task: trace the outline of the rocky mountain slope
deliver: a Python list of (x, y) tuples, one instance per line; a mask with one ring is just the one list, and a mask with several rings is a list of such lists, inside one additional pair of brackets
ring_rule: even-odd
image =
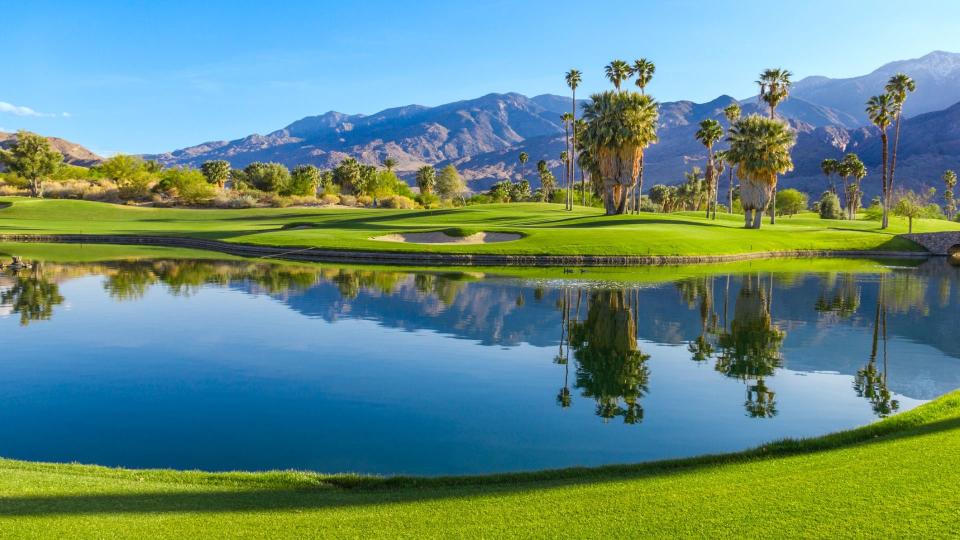
[[(64, 155), (64, 162), (68, 164), (87, 167), (100, 163), (103, 159), (86, 148), (78, 144), (62, 139), (54, 137), (47, 137), (52, 147)], [(10, 133), (0, 132), (0, 148), (5, 149), (13, 146), (16, 140), (16, 133)]]

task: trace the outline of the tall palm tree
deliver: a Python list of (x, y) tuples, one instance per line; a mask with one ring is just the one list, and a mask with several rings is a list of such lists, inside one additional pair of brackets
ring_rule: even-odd
[[(564, 160), (564, 179), (565, 201), (565, 210), (572, 210), (573, 203), (572, 192), (572, 168), (570, 160)], [(565, 131), (565, 137), (566, 149), (563, 153), (569, 155), (571, 147), (570, 129), (574, 121), (574, 115), (570, 112), (561, 114), (561, 118)]]
[[(741, 108), (739, 103), (735, 102), (730, 104), (723, 109), (724, 115), (728, 122), (729, 129), (732, 129), (733, 125), (741, 118)], [(728, 208), (731, 213), (733, 212), (733, 196), (734, 188), (733, 177), (734, 169), (733, 164), (728, 160), (729, 156), (725, 155), (725, 160), (728, 165)]]
[(822, 173), (827, 177), (828, 185), (828, 190), (836, 195), (836, 190), (832, 180), (832, 176), (838, 173), (840, 164), (838, 160), (830, 158), (821, 161), (821, 165), (820, 165)]
[(790, 152), (796, 140), (794, 132), (784, 123), (757, 115), (752, 115), (738, 121), (732, 128), (727, 140), (730, 145), (728, 156), (731, 164), (736, 166), (737, 174), (741, 181), (741, 198), (744, 210), (746, 227), (759, 229), (761, 225), (762, 213), (769, 205), (776, 184), (778, 175), (793, 170), (793, 165)]
[[(572, 143), (569, 149), (571, 151), (569, 164), (570, 174), (570, 186), (573, 187), (575, 179), (576, 166), (577, 162), (576, 158), (577, 146), (577, 129), (576, 112), (577, 108), (576, 103), (576, 90), (580, 83), (582, 78), (581, 72), (575, 69), (571, 69), (566, 73), (565, 78), (566, 82), (572, 93), (572, 103), (571, 107), (572, 121)], [(573, 195), (571, 189), (571, 207), (572, 205)]]
[(626, 62), (618, 59), (610, 62), (605, 68), (605, 74), (614, 86), (617, 92), (621, 92), (621, 83), (629, 78), (632, 72), (630, 65)]
[(716, 210), (719, 205), (719, 181), (722, 177), (726, 166), (727, 154), (726, 150), (720, 150), (714, 152), (714, 162), (716, 185), (715, 184), (713, 204), (714, 206), (713, 219), (716, 219)]
[[(700, 122), (698, 131), (695, 134), (696, 139), (707, 148), (708, 156), (706, 168), (706, 180), (708, 201), (706, 211), (706, 216), (709, 220), (711, 213), (711, 208), (717, 184), (716, 171), (714, 161), (713, 145), (722, 138), (724, 132), (720, 123), (714, 119), (706, 119)], [(715, 206), (713, 209), (715, 219)]]
[(524, 150), (519, 153), (518, 159), (521, 165), (521, 181), (525, 179), (525, 163), (529, 160), (529, 155)]
[(903, 109), (908, 93), (913, 93), (916, 89), (916, 84), (914, 80), (904, 73), (897, 73), (891, 77), (885, 87), (886, 93), (892, 96), (895, 108), (894, 113), (895, 118), (894, 139), (891, 156), (889, 176), (888, 181), (890, 190), (893, 189), (900, 134), (900, 129)]
[[(641, 94), (645, 95), (645, 88), (650, 82), (656, 70), (655, 63), (644, 58), (635, 61), (632, 68), (632, 72), (636, 77), (635, 84), (640, 90)], [(640, 202), (642, 198), (643, 191), (644, 161), (642, 157), (640, 158), (638, 180), (634, 191), (635, 191), (633, 198), (634, 202), (634, 212), (639, 214), (640, 208)]]
[(895, 109), (894, 98), (889, 94), (883, 94), (871, 97), (867, 102), (866, 112), (872, 124), (877, 127), (880, 132), (882, 148), (882, 188), (883, 210), (881, 228), (886, 229), (889, 225), (889, 212), (892, 194), (888, 181), (888, 164), (889, 148), (887, 131), (892, 122)]
[[(762, 72), (757, 83), (760, 87), (759, 99), (768, 105), (770, 119), (775, 119), (775, 111), (777, 106), (788, 98), (792, 83), (791, 80), (792, 74), (789, 70), (778, 68), (767, 69)], [(776, 223), (776, 186), (774, 186), (772, 204), (769, 211), (771, 225)]]
[(639, 162), (646, 147), (657, 141), (658, 108), (656, 103), (651, 97), (632, 92), (608, 92), (591, 95), (591, 102), (584, 107), (584, 118), (588, 124), (583, 134), (584, 145), (595, 157), (597, 170), (600, 174), (603, 183), (605, 208), (608, 215), (624, 213), (628, 191), (637, 179)]
[(954, 189), (958, 180), (956, 172), (952, 170), (948, 170), (943, 173), (942, 178), (946, 187), (944, 194), (945, 200), (945, 210), (948, 220), (952, 221), (956, 219), (957, 213), (956, 199), (954, 197)]

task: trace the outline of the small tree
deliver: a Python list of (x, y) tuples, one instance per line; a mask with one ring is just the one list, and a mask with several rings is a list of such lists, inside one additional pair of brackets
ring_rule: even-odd
[(392, 172), (398, 163), (397, 160), (391, 157), (384, 158), (383, 164), (387, 171)]
[(837, 195), (827, 190), (822, 196), (817, 206), (817, 209), (821, 219), (843, 219), (843, 211), (841, 207), (840, 201)]
[(292, 172), (288, 183), (283, 193), (285, 195), (293, 195), (302, 196), (315, 195), (320, 181), (320, 172), (318, 168), (312, 165), (307, 164), (305, 165), (298, 165)]
[(956, 219), (957, 215), (957, 209), (956, 200), (954, 196), (954, 188), (957, 183), (957, 175), (955, 171), (951, 170), (944, 171), (944, 173), (942, 178), (946, 187), (944, 194), (945, 202), (945, 212), (948, 219), (952, 221)]
[(49, 142), (46, 138), (36, 134), (21, 130), (17, 135), (16, 142), (10, 150), (0, 150), (0, 161), (6, 165), (10, 171), (29, 181), (32, 197), (43, 197), (43, 180), (56, 172), (61, 165), (63, 158), (62, 154), (51, 148)]
[(106, 177), (116, 182), (120, 192), (120, 196), (124, 198), (141, 198), (146, 196), (156, 175), (149, 172), (147, 165), (141, 158), (123, 154), (118, 154), (105, 161), (97, 167), (98, 171)]
[(290, 173), (286, 166), (279, 163), (267, 163), (255, 162), (245, 167), (244, 171), (250, 184), (257, 189), (268, 192), (282, 192), (286, 190), (290, 179)]
[(427, 195), (432, 193), (437, 183), (437, 177), (436, 170), (431, 166), (423, 166), (417, 171), (416, 178), (416, 182), (421, 194)]
[(907, 191), (898, 191), (894, 196), (895, 202), (893, 208), (893, 213), (898, 216), (908, 218), (908, 233), (912, 233), (913, 220), (924, 217), (930, 216), (931, 212), (929, 206), (935, 194), (936, 190), (932, 188), (925, 193), (919, 194), (911, 190)]
[(455, 166), (449, 164), (441, 170), (437, 179), (436, 187), (438, 195), (444, 200), (452, 200), (462, 195), (467, 190), (466, 185)]
[(511, 185), (510, 192), (510, 199), (514, 202), (522, 202), (527, 200), (532, 196), (530, 184), (527, 180), (522, 180), (519, 182)]
[(360, 165), (353, 157), (348, 157), (341, 161), (333, 171), (333, 183), (345, 194), (354, 194), (356, 186), (360, 181), (361, 173)]
[(212, 161), (207, 161), (202, 164), (200, 169), (208, 183), (215, 185), (221, 190), (230, 176), (231, 168), (230, 163), (224, 160), (214, 160)]
[(776, 196), (776, 204), (777, 212), (782, 215), (792, 216), (806, 210), (808, 205), (808, 199), (807, 195), (793, 188), (789, 188), (778, 192)]
[(505, 180), (496, 183), (490, 188), (489, 194), (492, 199), (497, 202), (509, 202), (511, 197), (512, 184), (509, 180)]
[(213, 198), (215, 191), (204, 174), (196, 169), (181, 167), (164, 170), (154, 190), (163, 192), (170, 196), (176, 197), (183, 203), (189, 205), (195, 205), (203, 203)]

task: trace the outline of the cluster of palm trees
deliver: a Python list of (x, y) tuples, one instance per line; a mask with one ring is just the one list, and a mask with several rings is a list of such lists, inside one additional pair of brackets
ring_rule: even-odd
[(837, 175), (841, 179), (843, 186), (844, 205), (848, 219), (855, 219), (856, 215), (860, 208), (862, 197), (861, 184), (867, 173), (866, 167), (856, 153), (848, 153), (842, 160), (830, 159), (824, 159), (821, 163), (821, 170), (828, 180), (828, 191), (839, 196), (832, 180), (833, 175)]
[[(871, 122), (880, 132), (882, 148), (882, 169), (881, 173), (882, 185), (881, 193), (883, 210), (881, 228), (887, 228), (889, 224), (889, 213), (893, 197), (894, 178), (900, 135), (900, 129), (904, 105), (908, 94), (916, 90), (916, 84), (914, 80), (904, 73), (897, 73), (890, 78), (884, 88), (885, 93), (869, 98), (866, 105), (866, 112)], [(892, 125), (894, 129), (894, 139), (892, 147), (892, 157), (889, 142), (888, 130)]]

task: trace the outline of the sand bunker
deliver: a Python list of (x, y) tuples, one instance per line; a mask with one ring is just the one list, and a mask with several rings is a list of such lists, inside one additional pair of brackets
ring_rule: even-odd
[(438, 231), (434, 232), (389, 234), (372, 238), (372, 240), (394, 242), (428, 244), (481, 244), (512, 241), (520, 239), (522, 235), (515, 233), (487, 232), (480, 232), (467, 236), (453, 236), (449, 235), (444, 232)]

